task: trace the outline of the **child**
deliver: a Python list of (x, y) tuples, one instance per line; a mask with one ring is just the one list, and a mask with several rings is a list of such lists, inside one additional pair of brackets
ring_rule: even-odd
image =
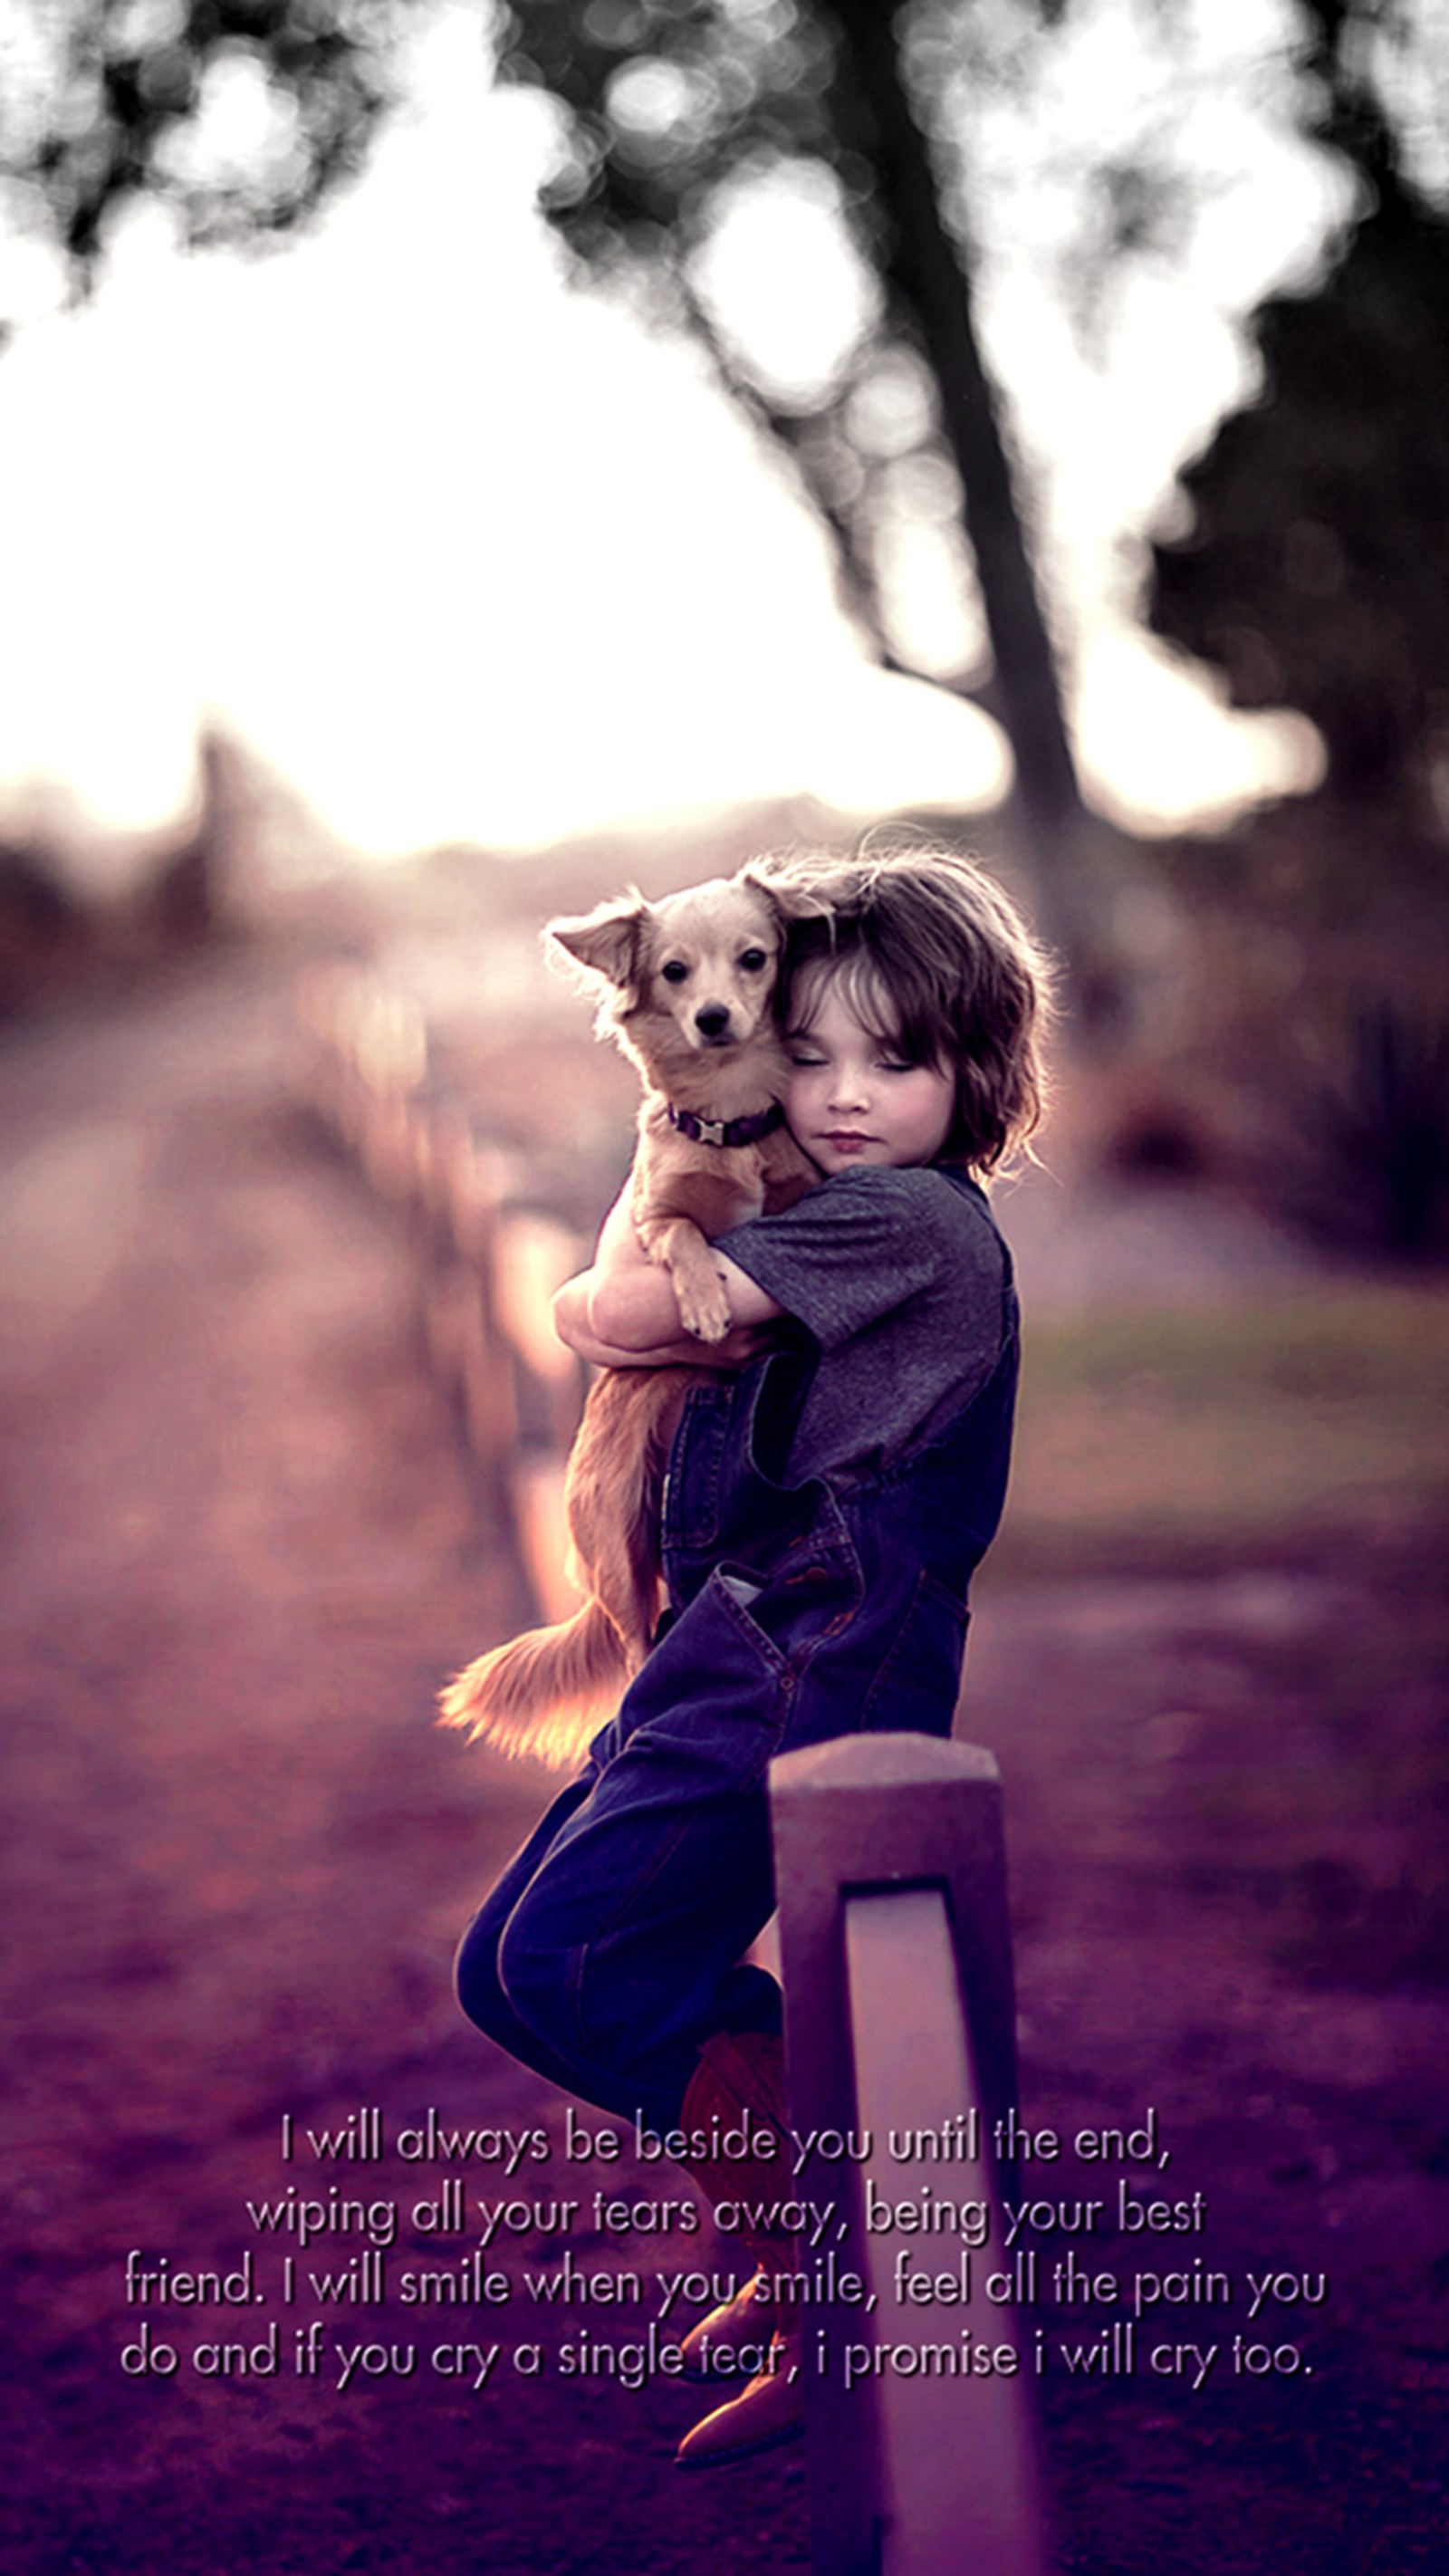
[[(969, 862), (916, 850), (884, 858), (771, 862), (828, 908), (792, 929), (780, 997), (791, 1067), (785, 1117), (822, 1178), (792, 1209), (736, 1227), (715, 1248), (733, 1319), (730, 1339), (710, 1352), (682, 1331), (669, 1273), (645, 1259), (622, 1197), (606, 1219), (592, 1267), (559, 1292), (554, 1315), (561, 1337), (590, 1361), (613, 1367), (704, 1361), (674, 1444), (663, 1510), (669, 1609), (622, 1706), (476, 1916), (460, 1947), (457, 1988), (466, 2013), (514, 2055), (562, 2086), (662, 2137), (711, 2198), (780, 2200), (783, 2165), (770, 2159), (784, 2125), (778, 1985), (744, 1955), (774, 1909), (766, 1774), (774, 1755), (860, 1729), (950, 1731), (960, 1683), (970, 1575), (995, 1533), (1005, 1494), (1016, 1378), (1018, 1321), (1009, 1260), (977, 1180), (1037, 1123), (1043, 963), (1003, 894)], [(790, 2265), (790, 2239), (763, 2231), (745, 2240), (760, 2275), (685, 2340), (686, 2360), (758, 2342), (760, 2371), (681, 2446), (682, 2466), (749, 2457), (800, 2429), (803, 2397), (769, 2298), (770, 2261)], [(767, 2134), (755, 2163), (719, 2155), (720, 2132), (744, 2122)]]

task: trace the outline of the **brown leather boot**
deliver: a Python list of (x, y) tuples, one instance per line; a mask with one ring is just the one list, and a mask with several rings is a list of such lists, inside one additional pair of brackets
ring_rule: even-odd
[(735, 2359), (751, 2346), (767, 2351), (777, 2324), (777, 2304), (770, 2286), (773, 2274), (763, 2266), (753, 2272), (732, 2298), (713, 2309), (689, 2331), (681, 2344), (684, 2377), (699, 2380), (733, 2376)]
[(774, 2335), (763, 2370), (752, 2377), (738, 2395), (710, 2413), (685, 2436), (676, 2453), (675, 2466), (688, 2470), (722, 2467), (743, 2462), (800, 2437), (805, 2429), (805, 2395), (801, 2372), (802, 2329), (794, 2325)]
[[(790, 2196), (781, 2041), (763, 2033), (719, 2033), (707, 2043), (683, 2101), (682, 2123), (691, 2147), (680, 2160), (714, 2207), (745, 2202), (764, 2212)], [(799, 2370), (799, 2336), (780, 2331), (775, 2303), (757, 2298), (754, 2278), (738, 2294), (693, 2328), (682, 2349), (696, 2370), (728, 2372), (730, 2359), (758, 2343), (763, 2365), (734, 2396), (691, 2431), (679, 2448), (675, 2464), (685, 2468), (720, 2466), (749, 2458), (797, 2437), (804, 2430), (804, 2392)], [(756, 2277), (795, 2269), (797, 2252), (794, 2232), (761, 2217), (734, 2230), (756, 2267)], [(750, 2130), (773, 2133), (781, 2152), (722, 2153), (721, 2138)]]

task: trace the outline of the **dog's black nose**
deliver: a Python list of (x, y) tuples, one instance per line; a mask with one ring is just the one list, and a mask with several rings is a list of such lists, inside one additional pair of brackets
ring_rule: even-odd
[(727, 1007), (720, 1005), (706, 1005), (695, 1014), (695, 1024), (701, 1035), (708, 1040), (713, 1041), (725, 1036), (730, 1024), (730, 1015)]

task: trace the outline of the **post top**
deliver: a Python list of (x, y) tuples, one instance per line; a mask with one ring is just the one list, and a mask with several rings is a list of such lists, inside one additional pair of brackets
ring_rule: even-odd
[(973, 1782), (997, 1783), (1000, 1775), (994, 1755), (984, 1747), (942, 1740), (917, 1732), (886, 1732), (844, 1737), (777, 1757), (770, 1767), (771, 1797), (788, 1797), (828, 1789), (875, 1789)]

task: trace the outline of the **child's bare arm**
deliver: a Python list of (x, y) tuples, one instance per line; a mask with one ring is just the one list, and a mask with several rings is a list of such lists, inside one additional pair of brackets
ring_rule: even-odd
[(719, 1343), (709, 1344), (683, 1333), (674, 1341), (639, 1349), (605, 1342), (589, 1329), (581, 1304), (575, 1304), (570, 1292), (583, 1288), (587, 1273), (578, 1280), (569, 1282), (554, 1300), (554, 1323), (560, 1338), (591, 1366), (619, 1369), (686, 1364), (698, 1367), (726, 1369), (740, 1366), (755, 1354), (760, 1342), (759, 1328), (745, 1327), (734, 1329)]
[(565, 1284), (554, 1299), (554, 1322), (561, 1339), (591, 1362), (608, 1366), (650, 1366), (684, 1362), (736, 1366), (758, 1347), (757, 1327), (777, 1318), (784, 1310), (723, 1254), (715, 1257), (731, 1306), (732, 1329), (724, 1341), (708, 1345), (684, 1331), (670, 1273), (645, 1255), (630, 1213), (627, 1190), (615, 1203), (604, 1223), (591, 1267)]

